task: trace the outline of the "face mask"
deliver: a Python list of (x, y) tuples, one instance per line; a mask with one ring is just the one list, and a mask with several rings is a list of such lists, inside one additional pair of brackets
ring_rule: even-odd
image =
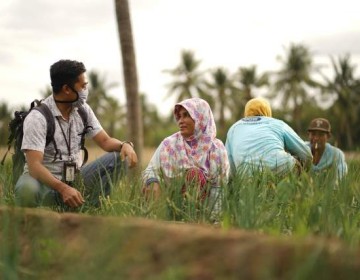
[(71, 103), (75, 106), (80, 107), (78, 106), (82, 106), (86, 103), (89, 92), (88, 88), (84, 89), (83, 89), (80, 91), (76, 91), (74, 88), (70, 87), (75, 93), (76, 93), (77, 97), (75, 100), (71, 101), (62, 101), (54, 99), (56, 103)]
[(86, 89), (82, 89), (82, 90), (77, 92), (78, 96), (78, 98), (74, 103), (73, 101), (73, 105), (79, 107), (79, 106), (83, 106), (86, 102), (88, 97), (89, 91), (87, 87)]

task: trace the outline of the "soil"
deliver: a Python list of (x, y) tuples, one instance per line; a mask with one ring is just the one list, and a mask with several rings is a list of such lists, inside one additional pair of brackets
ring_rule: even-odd
[(5, 266), (5, 272), (17, 274), (19, 279), (169, 279), (288, 279), (292, 278), (303, 279), (354, 279), (360, 271), (359, 251), (350, 249), (338, 240), (315, 237), (294, 238), (281, 236), (275, 237), (251, 231), (228, 229), (218, 226), (166, 222), (144, 219), (91, 216), (71, 213), (62, 214), (41, 209), (31, 209), (0, 207), (0, 272)]

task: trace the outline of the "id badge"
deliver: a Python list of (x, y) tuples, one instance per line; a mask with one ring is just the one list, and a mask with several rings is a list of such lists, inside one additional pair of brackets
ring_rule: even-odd
[(74, 162), (64, 162), (64, 178), (65, 182), (69, 182), (70, 183), (74, 181), (75, 181), (76, 169), (76, 163)]

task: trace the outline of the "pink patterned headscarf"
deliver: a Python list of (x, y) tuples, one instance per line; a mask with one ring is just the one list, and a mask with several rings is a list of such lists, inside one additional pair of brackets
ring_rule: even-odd
[(216, 138), (216, 127), (213, 115), (210, 106), (205, 100), (198, 98), (191, 98), (176, 104), (174, 110), (174, 116), (181, 106), (185, 108), (195, 123), (195, 127), (194, 134), (190, 137), (186, 139), (178, 132), (166, 138), (162, 143), (160, 150), (160, 155), (161, 169), (167, 177), (174, 177), (184, 171), (194, 167), (200, 169), (208, 179), (215, 179), (228, 170), (228, 161), (226, 151), (222, 142)]

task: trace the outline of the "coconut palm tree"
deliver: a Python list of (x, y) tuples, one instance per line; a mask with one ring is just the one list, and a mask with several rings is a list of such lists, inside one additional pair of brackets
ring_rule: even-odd
[(144, 134), (144, 139), (145, 147), (158, 147), (162, 140), (166, 137), (172, 134), (179, 129), (174, 119), (174, 117), (172, 114), (170, 118), (165, 117), (165, 118), (160, 115), (158, 109), (155, 104), (151, 103), (148, 99), (147, 95), (141, 93), (142, 107), (143, 114)]
[(196, 59), (193, 51), (187, 50), (183, 50), (181, 53), (181, 59), (180, 63), (176, 68), (168, 70), (164, 70), (164, 72), (170, 74), (175, 80), (167, 85), (169, 89), (168, 93), (168, 97), (175, 95), (176, 97), (176, 102), (179, 102), (185, 99), (195, 97), (199, 97), (203, 98), (207, 100), (210, 96), (207, 95), (204, 89), (203, 75), (198, 69), (201, 61)]
[[(90, 106), (99, 120), (100, 120), (103, 126), (106, 130), (111, 136), (115, 137), (117, 131), (120, 127), (121, 124), (124, 128), (126, 126), (126, 122), (124, 122), (124, 118), (125, 118), (123, 110), (118, 101), (119, 100), (108, 95), (109, 90), (115, 86), (116, 86), (116, 83), (107, 83), (105, 76), (100, 76), (97, 71), (91, 70), (93, 71), (89, 71), (88, 77), (89, 81), (89, 94), (87, 102)], [(109, 112), (113, 112), (110, 115)]]
[(259, 74), (257, 73), (257, 69), (255, 65), (247, 67), (240, 67), (234, 77), (234, 88), (232, 92), (233, 94), (232, 99), (233, 115), (235, 118), (235, 120), (240, 119), (243, 115), (243, 110), (246, 104), (250, 99), (255, 98), (253, 94), (254, 90), (269, 85), (269, 78), (267, 73)]
[(139, 161), (139, 166), (141, 166), (141, 162), (143, 147), (143, 131), (142, 116), (140, 100), (138, 89), (138, 83), (136, 63), (133, 39), (129, 5), (128, 0), (115, 0), (115, 8), (120, 42), (122, 58), (122, 66), (125, 85), (127, 105), (127, 116), (129, 131), (129, 137), (134, 143)]
[(360, 78), (355, 78), (356, 66), (351, 64), (350, 54), (346, 54), (346, 55), (338, 57), (338, 59), (331, 57), (332, 66), (334, 73), (333, 79), (329, 79), (323, 76), (326, 82), (324, 90), (327, 93), (335, 96), (335, 101), (331, 108), (332, 114), (337, 119), (338, 127), (337, 140), (339, 144), (345, 145), (350, 149), (352, 149), (354, 145), (354, 128), (358, 126), (358, 122), (360, 119)]
[(114, 83), (108, 84), (104, 76), (100, 76), (97, 71), (92, 70), (88, 72), (89, 86), (89, 94), (87, 102), (90, 106), (94, 112), (97, 117), (102, 121), (104, 114), (108, 114), (108, 91), (113, 87), (117, 85)]
[(266, 73), (259, 75), (258, 76), (257, 70), (255, 65), (248, 67), (240, 67), (237, 73), (237, 82), (238, 80), (240, 90), (243, 92), (245, 103), (254, 97), (253, 94), (253, 89), (255, 88), (259, 88), (265, 86), (269, 84), (268, 78), (268, 74)]
[(225, 120), (225, 114), (226, 108), (230, 107), (231, 99), (231, 94), (233, 87), (233, 82), (227, 70), (221, 67), (215, 69), (210, 71), (211, 76), (211, 81), (206, 83), (207, 87), (214, 93), (213, 96), (218, 102), (214, 103), (215, 102), (209, 102), (211, 107), (215, 108), (215, 115), (218, 121), (218, 125), (217, 125), (220, 138), (225, 138), (225, 134), (227, 130)]
[(278, 57), (278, 60), (282, 63), (282, 67), (275, 75), (276, 80), (274, 86), (274, 92), (272, 97), (280, 98), (283, 107), (292, 108), (292, 120), (294, 123), (294, 128), (297, 132), (301, 132), (301, 120), (303, 105), (304, 101), (308, 101), (308, 89), (311, 87), (317, 87), (321, 85), (311, 78), (311, 74), (317, 69), (313, 63), (311, 54), (307, 47), (301, 44), (291, 44), (289, 48), (286, 51), (285, 57)]

